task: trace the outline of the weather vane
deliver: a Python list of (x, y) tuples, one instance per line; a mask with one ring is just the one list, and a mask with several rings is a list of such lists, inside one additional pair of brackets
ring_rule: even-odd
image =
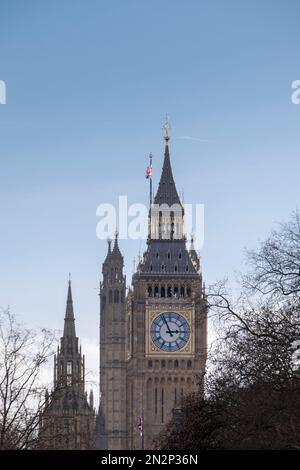
[(165, 122), (162, 128), (163, 128), (164, 131), (165, 129), (165, 134), (164, 138), (167, 143), (170, 139), (169, 132), (171, 128), (169, 122), (169, 117), (167, 113), (166, 112), (165, 118)]

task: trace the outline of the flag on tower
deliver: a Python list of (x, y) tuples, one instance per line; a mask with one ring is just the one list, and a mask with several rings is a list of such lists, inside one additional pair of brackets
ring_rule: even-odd
[(144, 435), (143, 434), (143, 412), (142, 414), (138, 416), (138, 429), (140, 433), (140, 436)]
[(146, 179), (152, 178), (152, 165), (148, 166), (147, 165), (146, 172)]

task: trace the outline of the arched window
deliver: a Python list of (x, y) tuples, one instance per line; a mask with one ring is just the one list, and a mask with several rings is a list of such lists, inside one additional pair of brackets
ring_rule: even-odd
[(119, 291), (116, 289), (114, 293), (114, 303), (119, 303)]
[(121, 303), (124, 303), (125, 294), (124, 289), (122, 289), (121, 294)]
[(111, 289), (109, 292), (109, 303), (112, 303), (113, 301), (113, 294)]
[(162, 386), (161, 393), (161, 421), (163, 424), (164, 420), (164, 389)]
[(153, 268), (152, 263), (150, 266), (150, 270), (152, 273)]
[(174, 270), (176, 273), (178, 271), (178, 267), (175, 263)]
[(172, 241), (174, 237), (174, 213), (172, 210), (170, 214), (171, 222), (171, 228), (170, 237)]
[(175, 360), (174, 363), (174, 368), (178, 368), (179, 364), (178, 360)]
[(67, 364), (67, 375), (72, 375), (72, 365), (73, 367), (72, 361), (68, 361)]
[(180, 289), (180, 297), (184, 297), (185, 295), (185, 291), (184, 286), (181, 286)]
[(182, 257), (182, 253), (180, 251), (178, 257), (180, 260)]
[(162, 238), (162, 213), (160, 210), (159, 215), (159, 238)]
[(102, 312), (103, 311), (103, 307), (101, 306), (100, 321), (101, 326), (104, 326), (105, 322), (105, 317)]
[(170, 259), (171, 257), (171, 255), (169, 251), (167, 254), (167, 258)]
[(152, 286), (148, 286), (148, 296), (151, 297), (152, 297)]
[(186, 272), (190, 271), (189, 270), (189, 266), (187, 264), (186, 266)]
[(187, 296), (190, 297), (191, 295), (191, 288), (189, 287), (187, 287)]
[(162, 264), (161, 267), (161, 271), (164, 272), (165, 268), (164, 264)]
[(167, 295), (169, 298), (172, 297), (172, 290), (171, 286), (168, 286), (167, 289)]
[(164, 299), (165, 295), (165, 288), (163, 285), (161, 288), (161, 297), (163, 297)]
[(163, 360), (161, 362), (161, 367), (164, 368), (166, 367), (166, 362), (167, 361)]
[(154, 297), (158, 297), (159, 293), (159, 289), (158, 286), (155, 286), (154, 291)]
[(174, 287), (174, 297), (176, 297), (177, 299), (178, 295), (178, 287), (176, 284)]
[(127, 326), (127, 341), (129, 349), (130, 351), (131, 349), (131, 316), (128, 317)]
[(153, 363), (152, 360), (149, 360), (148, 363), (148, 367), (151, 368), (153, 367)]
[(63, 380), (63, 374), (64, 376), (63, 371), (63, 362), (61, 362), (60, 365), (60, 381), (62, 384)]
[(187, 362), (187, 367), (190, 368), (192, 367), (192, 362), (193, 361), (189, 360)]

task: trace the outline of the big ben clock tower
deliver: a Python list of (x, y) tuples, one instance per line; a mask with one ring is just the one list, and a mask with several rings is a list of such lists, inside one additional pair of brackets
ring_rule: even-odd
[[(149, 217), (149, 233), (146, 250), (133, 276), (132, 285), (127, 297), (126, 314), (127, 408), (127, 426), (128, 448), (139, 449), (143, 445), (145, 449), (152, 449), (154, 440), (172, 415), (172, 411), (179, 408), (185, 395), (198, 387), (205, 370), (207, 342), (207, 304), (204, 292), (199, 258), (192, 244), (188, 251), (184, 230), (184, 209), (177, 192), (172, 172), (169, 149), (169, 126), (167, 121), (165, 125), (165, 147), (163, 167), (158, 189), (151, 206)], [(139, 416), (143, 417), (143, 438), (142, 440), (136, 423)]]

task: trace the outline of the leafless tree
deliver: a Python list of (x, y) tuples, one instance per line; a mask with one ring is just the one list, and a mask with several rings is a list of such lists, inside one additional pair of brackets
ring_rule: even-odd
[(55, 339), (53, 333), (44, 329), (38, 332), (23, 328), (16, 320), (9, 310), (0, 309), (0, 449), (25, 449), (34, 448), (37, 443), (40, 414), (45, 404), (45, 387), (40, 383), (39, 376), (42, 368), (52, 353), (52, 347)]
[(211, 319), (214, 323), (218, 334), (210, 354), (206, 381), (205, 398), (200, 394), (188, 397), (182, 411), (169, 424), (160, 437), (160, 447), (166, 449), (300, 449), (300, 386), (299, 369), (294, 367), (292, 344), (300, 339), (300, 214), (294, 213), (290, 221), (283, 224), (256, 250), (246, 252), (250, 270), (246, 276), (242, 276), (240, 294), (232, 297), (226, 283), (221, 282), (210, 288), (208, 295)]
[(289, 296), (299, 296), (300, 292), (300, 214), (296, 210), (289, 221), (281, 223), (278, 230), (274, 230), (268, 238), (263, 242), (258, 250), (247, 250), (247, 259), (251, 269), (250, 273), (244, 277), (244, 284), (247, 289), (253, 292), (259, 292), (265, 295), (269, 295), (276, 299)]

